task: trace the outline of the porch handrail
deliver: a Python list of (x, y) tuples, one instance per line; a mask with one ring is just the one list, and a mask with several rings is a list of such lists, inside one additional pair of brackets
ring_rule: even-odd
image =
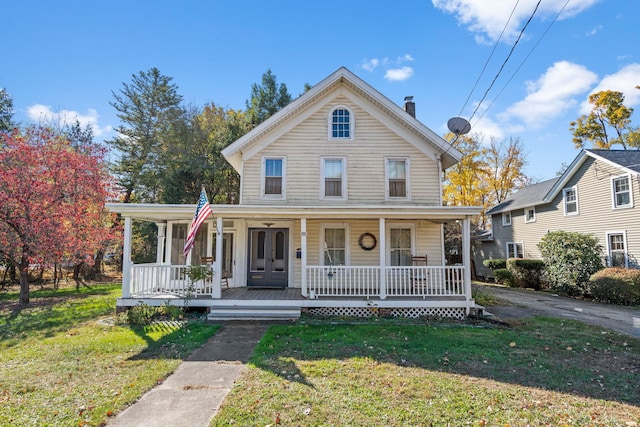
[(195, 297), (202, 295), (211, 295), (213, 290), (213, 278), (196, 281), (194, 284), (189, 277), (188, 271), (191, 266), (185, 265), (149, 264), (136, 264), (131, 267), (130, 294), (132, 298), (136, 298), (155, 297), (162, 296), (184, 298), (188, 296)]

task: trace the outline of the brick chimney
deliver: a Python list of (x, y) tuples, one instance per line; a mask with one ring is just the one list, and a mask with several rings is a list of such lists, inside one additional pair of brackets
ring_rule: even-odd
[(415, 118), (416, 117), (416, 113), (415, 104), (413, 101), (413, 96), (406, 96), (404, 99), (405, 102), (404, 107), (404, 111), (405, 111), (413, 117)]

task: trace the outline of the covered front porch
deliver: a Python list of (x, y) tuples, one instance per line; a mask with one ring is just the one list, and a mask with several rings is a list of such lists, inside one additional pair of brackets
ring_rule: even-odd
[[(477, 208), (425, 207), (359, 207), (291, 208), (232, 205), (213, 205), (214, 219), (206, 232), (209, 243), (202, 244), (200, 252), (179, 264), (171, 263), (173, 225), (187, 222), (196, 206), (185, 205), (118, 205), (109, 207), (123, 215), (125, 222), (123, 256), (123, 292), (117, 304), (122, 307), (135, 305), (142, 301), (151, 305), (170, 304), (209, 307), (213, 310), (234, 307), (244, 310), (268, 306), (331, 314), (365, 313), (380, 310), (391, 315), (405, 315), (409, 311), (422, 315), (457, 317), (467, 315), (475, 305), (471, 295), (470, 246), (470, 217), (476, 213)], [(157, 262), (148, 264), (132, 264), (131, 259), (131, 222), (133, 218), (154, 221), (158, 226)], [(460, 223), (462, 263), (446, 266), (442, 235), (442, 223), (455, 220)], [(195, 281), (190, 278), (190, 269), (199, 264), (211, 271), (210, 277)], [(325, 230), (341, 230), (339, 242), (327, 245), (327, 236), (333, 236)], [(267, 256), (251, 248), (257, 243), (266, 248)], [(251, 279), (264, 275), (271, 279), (256, 282)], [(398, 236), (406, 235), (406, 243), (397, 242)], [(372, 241), (363, 243), (363, 237), (370, 237)]]

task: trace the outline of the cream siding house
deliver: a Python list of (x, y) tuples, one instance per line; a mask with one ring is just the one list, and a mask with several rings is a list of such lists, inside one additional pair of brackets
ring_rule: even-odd
[(492, 221), (492, 236), (474, 246), (474, 258), (477, 274), (488, 277), (492, 273), (481, 264), (483, 259), (516, 257), (533, 258), (542, 258), (537, 245), (546, 232), (559, 230), (592, 234), (597, 237), (603, 248), (603, 262), (607, 265), (613, 265), (640, 268), (640, 174), (640, 151), (622, 150), (583, 150), (560, 177), (523, 188), (506, 200), (488, 211)]
[[(464, 317), (474, 306), (470, 285), (470, 259), (457, 266), (444, 265), (443, 223), (458, 220), (462, 225), (465, 246), (469, 248), (470, 218), (480, 212), (480, 207), (442, 207), (441, 192), (442, 171), (461, 159), (459, 151), (344, 67), (339, 69), (272, 117), (223, 150), (223, 155), (242, 177), (239, 205), (211, 205), (214, 214), (200, 231), (194, 249), (185, 260), (181, 253), (187, 229), (196, 205), (110, 204), (109, 208), (125, 218), (123, 293), (117, 304), (127, 306), (142, 300), (156, 305), (173, 295), (178, 305), (186, 293), (188, 266), (213, 261), (213, 280), (195, 283), (195, 297), (189, 304), (211, 307), (211, 318), (272, 317), (298, 317), (302, 310), (309, 313), (367, 315), (373, 308), (394, 315), (420, 316), (429, 315)], [(156, 222), (159, 231), (157, 262), (150, 265), (133, 265), (130, 260), (131, 222), (133, 218)]]

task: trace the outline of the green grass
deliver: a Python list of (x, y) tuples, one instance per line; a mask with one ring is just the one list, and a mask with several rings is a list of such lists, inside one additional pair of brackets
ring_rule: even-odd
[(579, 426), (626, 426), (640, 421), (640, 341), (579, 323), (535, 317), (510, 328), (482, 324), (420, 323), (381, 321), (369, 324), (303, 324), (271, 327), (256, 350), (249, 366), (212, 422), (214, 426), (280, 424), (284, 426), (431, 426), (524, 426), (528, 425)]
[(89, 288), (52, 290), (32, 292), (32, 306), (22, 309), (18, 306), (16, 293), (3, 294), (0, 298), (0, 426), (99, 426), (170, 374), (184, 358), (208, 339), (218, 329), (196, 320), (188, 322), (166, 322), (144, 328), (114, 326), (100, 320), (114, 315), (116, 297), (120, 295), (120, 285), (106, 284)]

